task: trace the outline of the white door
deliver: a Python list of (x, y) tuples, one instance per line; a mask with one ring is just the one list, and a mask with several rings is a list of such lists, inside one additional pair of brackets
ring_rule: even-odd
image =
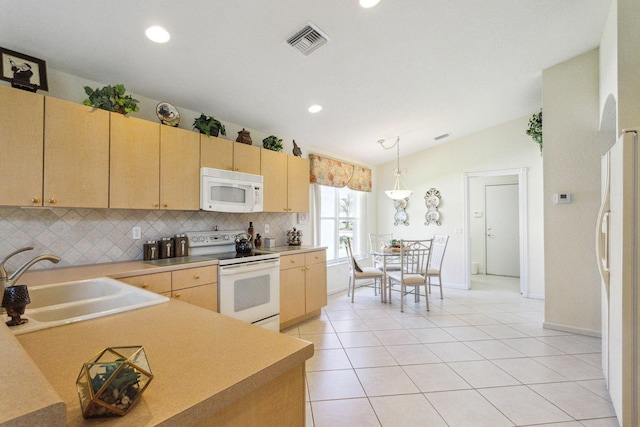
[(520, 277), (519, 256), (519, 201), (517, 184), (504, 184), (500, 185), (485, 185), (486, 237), (486, 274)]

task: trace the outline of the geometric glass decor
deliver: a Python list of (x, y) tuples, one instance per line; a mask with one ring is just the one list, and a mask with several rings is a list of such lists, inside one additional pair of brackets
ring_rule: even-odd
[(145, 352), (142, 346), (127, 346), (121, 347), (107, 348), (83, 364), (76, 382), (77, 390), (84, 418), (108, 417), (125, 415), (140, 398), (142, 394), (153, 378)]

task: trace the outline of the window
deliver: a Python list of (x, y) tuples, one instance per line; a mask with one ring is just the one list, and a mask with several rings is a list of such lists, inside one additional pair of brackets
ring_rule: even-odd
[(366, 198), (366, 193), (352, 190), (347, 187), (339, 188), (324, 186), (317, 186), (320, 196), (320, 244), (327, 247), (327, 259), (336, 261), (347, 256), (343, 239), (347, 237), (352, 238), (354, 255), (360, 252), (362, 234), (361, 229), (365, 224), (364, 217)]

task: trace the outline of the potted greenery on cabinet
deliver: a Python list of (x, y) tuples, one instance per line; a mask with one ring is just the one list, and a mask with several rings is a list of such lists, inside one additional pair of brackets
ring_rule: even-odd
[(94, 90), (88, 86), (84, 87), (85, 92), (90, 98), (83, 100), (83, 104), (95, 108), (101, 109), (126, 115), (132, 112), (138, 112), (139, 108), (137, 104), (140, 101), (133, 99), (131, 95), (125, 95), (126, 90), (123, 84), (117, 84), (114, 87), (109, 85), (99, 89)]
[(273, 150), (271, 151), (281, 152), (283, 148), (282, 140), (277, 137), (273, 135), (271, 135), (264, 139), (263, 140), (263, 147), (266, 149)]
[(194, 130), (198, 130), (199, 132), (208, 136), (216, 136), (216, 137), (220, 134), (226, 136), (226, 130), (223, 124), (212, 116), (207, 116), (202, 114), (194, 120), (193, 127)]

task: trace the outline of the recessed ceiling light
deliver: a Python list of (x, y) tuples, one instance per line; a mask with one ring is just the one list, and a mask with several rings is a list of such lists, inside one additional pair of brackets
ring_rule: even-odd
[(157, 26), (153, 26), (148, 28), (145, 32), (146, 36), (151, 40), (157, 43), (165, 43), (169, 41), (170, 35), (168, 31), (161, 27)]
[(316, 104), (309, 107), (308, 110), (311, 113), (317, 113), (321, 111), (323, 107), (320, 105), (319, 105)]
[(371, 8), (375, 6), (379, 3), (380, 0), (360, 0), (359, 2), (362, 8)]

